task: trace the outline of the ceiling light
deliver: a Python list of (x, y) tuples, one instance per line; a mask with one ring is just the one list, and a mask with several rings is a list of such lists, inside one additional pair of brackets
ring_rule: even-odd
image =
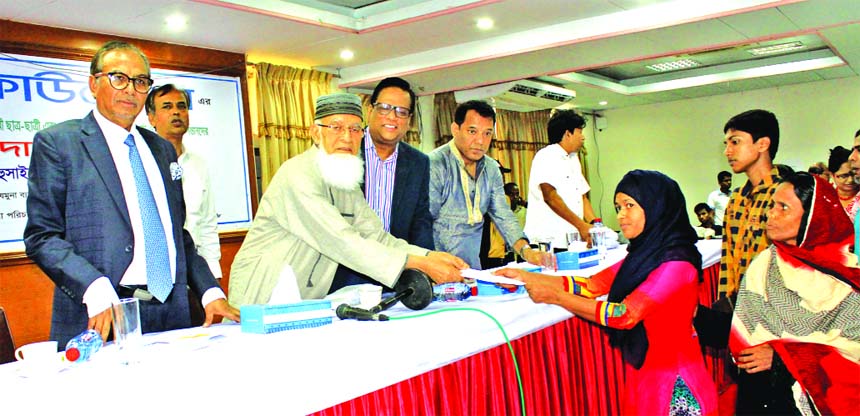
[(794, 50), (803, 49), (804, 45), (800, 41), (791, 42), (749, 49), (748, 48), (747, 52), (755, 56), (759, 56), (773, 54), (782, 53)]
[(492, 19), (488, 18), (479, 18), (477, 21), (476, 25), (478, 29), (483, 30), (487, 30), (491, 29), (494, 25), (494, 21)]
[(651, 65), (647, 65), (646, 68), (658, 72), (663, 72), (672, 71), (691, 68), (697, 67), (701, 64), (699, 62), (689, 59), (681, 59), (676, 61), (660, 63)]
[(608, 101), (600, 101), (598, 104), (601, 106), (606, 106), (608, 103)]
[(340, 52), (340, 58), (343, 60), (350, 60), (354, 57), (354, 53), (351, 50), (345, 49)]
[(165, 18), (165, 23), (168, 30), (176, 32), (181, 31), (185, 29), (187, 25), (187, 18), (180, 14), (176, 13), (169, 16)]

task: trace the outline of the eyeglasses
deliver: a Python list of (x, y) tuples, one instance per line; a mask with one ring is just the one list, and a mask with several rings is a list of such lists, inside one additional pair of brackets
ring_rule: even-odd
[(359, 136), (364, 134), (364, 128), (359, 125), (352, 125), (347, 127), (340, 125), (328, 125), (316, 123), (315, 125), (322, 127), (328, 128), (338, 136), (342, 135), (344, 132), (348, 132), (350, 136)]
[(395, 113), (396, 117), (400, 118), (405, 119), (410, 117), (411, 113), (410, 109), (403, 107), (395, 106), (385, 103), (378, 102), (373, 105), (375, 109), (379, 114), (384, 116), (389, 114), (393, 110)]
[(110, 84), (114, 89), (121, 90), (125, 90), (130, 82), (133, 84), (134, 90), (140, 93), (148, 93), (153, 84), (153, 80), (146, 76), (141, 76), (133, 78), (119, 71), (112, 71), (114, 72), (106, 73), (101, 72), (93, 75), (96, 78), (107, 76)]

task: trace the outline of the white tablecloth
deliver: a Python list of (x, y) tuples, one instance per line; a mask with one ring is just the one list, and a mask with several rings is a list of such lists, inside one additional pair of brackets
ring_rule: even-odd
[[(195, 413), (220, 415), (275, 414), (299, 415), (314, 412), (396, 383), (504, 343), (504, 337), (494, 322), (480, 313), (456, 308), (475, 308), (487, 312), (501, 323), (511, 341), (571, 317), (568, 311), (553, 305), (536, 305), (524, 294), (498, 297), (475, 297), (457, 303), (434, 303), (421, 312), (412, 311), (398, 305), (386, 312), (391, 316), (412, 316), (443, 309), (448, 311), (423, 317), (383, 322), (335, 321), (327, 326), (263, 335), (242, 333), (238, 325), (218, 325), (208, 328), (194, 328), (144, 336), (146, 344), (139, 365), (125, 366), (117, 363), (113, 345), (105, 346), (90, 362), (69, 366), (54, 374), (27, 378), (20, 362), (0, 366), (0, 407), (3, 415), (27, 414), (76, 415), (138, 415)], [(627, 251), (622, 248), (607, 251), (607, 259), (599, 266), (575, 272), (588, 276), (623, 258)], [(719, 257), (719, 242), (703, 241), (699, 246), (707, 258)]]

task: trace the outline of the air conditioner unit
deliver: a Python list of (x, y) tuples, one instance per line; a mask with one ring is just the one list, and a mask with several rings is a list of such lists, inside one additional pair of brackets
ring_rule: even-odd
[(506, 83), (493, 85), (467, 90), (455, 92), (455, 100), (460, 103), (470, 100), (491, 100), (496, 108), (524, 112), (558, 107), (573, 100), (576, 96), (575, 91), (542, 82), (526, 79)]

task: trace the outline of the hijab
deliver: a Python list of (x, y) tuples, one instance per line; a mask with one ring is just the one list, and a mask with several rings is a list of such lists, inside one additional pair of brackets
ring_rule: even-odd
[[(691, 225), (687, 212), (686, 202), (677, 182), (660, 172), (643, 170), (634, 170), (627, 173), (616, 187), (615, 194), (624, 193), (632, 197), (642, 208), (645, 214), (645, 225), (643, 231), (637, 236), (631, 239), (627, 248), (628, 254), (619, 269), (607, 297), (610, 302), (621, 302), (643, 282), (653, 270), (668, 261), (686, 261), (695, 267), (701, 280), (701, 255), (696, 247), (697, 235)], [(621, 348), (623, 358), (637, 369), (642, 367), (648, 347), (647, 335), (643, 323), (639, 322), (636, 326), (629, 330), (608, 328), (611, 345)]]
[[(777, 241), (773, 242), (779, 256), (793, 266), (804, 268), (813, 268), (832, 276), (848, 284), (856, 291), (860, 291), (860, 269), (854, 266), (856, 259), (848, 249), (854, 238), (853, 224), (840, 204), (837, 192), (827, 181), (815, 175), (807, 175), (813, 178), (813, 197), (809, 208), (805, 211), (798, 234), (798, 245), (792, 245)], [(796, 188), (804, 186), (802, 179), (797, 180), (793, 177), (789, 177), (785, 180)], [(806, 173), (800, 172), (795, 175), (801, 177)]]

